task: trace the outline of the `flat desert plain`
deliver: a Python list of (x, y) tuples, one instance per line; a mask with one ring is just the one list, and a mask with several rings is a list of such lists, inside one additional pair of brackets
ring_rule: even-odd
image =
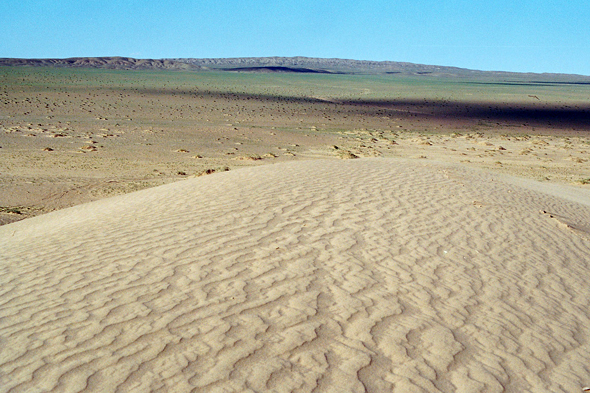
[(589, 85), (527, 81), (465, 80), (387, 75), (315, 75), (149, 71), (0, 67), (0, 186), (4, 224), (0, 229), (0, 392), (579, 392), (590, 384), (590, 248)]
[(590, 182), (590, 83), (572, 82), (535, 82), (536, 76), (525, 74), (518, 79), (478, 79), (385, 75), (341, 75), (219, 72), (137, 71), (40, 67), (0, 67), (0, 223), (5, 223), (90, 201), (204, 174), (247, 166), (321, 158), (387, 157), (441, 160), (558, 184), (582, 184)]

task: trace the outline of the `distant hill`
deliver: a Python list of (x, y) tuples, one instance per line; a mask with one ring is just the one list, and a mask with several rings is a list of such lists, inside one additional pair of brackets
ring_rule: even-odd
[(522, 73), (495, 71), (481, 71), (455, 67), (418, 64), (406, 62), (355, 60), (331, 58), (287, 57), (247, 57), (245, 58), (182, 58), (168, 59), (196, 66), (201, 69), (232, 71), (269, 72), (284, 72), (287, 68), (294, 72), (299, 72), (303, 69), (312, 72), (343, 74), (388, 74), (446, 76), (451, 77), (506, 78), (515, 78), (519, 80), (525, 79), (539, 81), (590, 82), (590, 76), (566, 74), (532, 73)]
[(185, 70), (199, 68), (185, 62), (163, 59), (138, 59), (123, 57), (75, 57), (77, 58), (54, 59), (30, 59), (8, 58), (0, 58), (0, 66), (42, 66), (61, 67), (84, 68), (119, 69), (130, 70), (147, 70), (151, 69), (174, 70)]
[(366, 74), (448, 74), (454, 75), (480, 73), (476, 71), (452, 67), (433, 66), (403, 62), (383, 61), (372, 61), (299, 57), (249, 57), (247, 58), (207, 58), (199, 59), (185, 58), (169, 59), (197, 66), (203, 69), (208, 69), (242, 71), (248, 70), (253, 71), (268, 71), (275, 68), (297, 70), (302, 69), (325, 73)]
[(535, 82), (572, 83), (590, 84), (590, 76), (563, 74), (550, 74), (520, 73), (493, 71), (480, 71), (454, 67), (418, 64), (405, 62), (356, 60), (328, 58), (291, 57), (257, 57), (235, 58), (181, 58), (159, 59), (137, 59), (126, 57), (77, 57), (62, 59), (34, 59), (0, 58), (0, 66), (32, 66), (77, 67), (132, 70), (182, 70), (205, 71), (209, 70), (239, 72), (257, 72), (345, 74), (388, 74), (411, 75), (427, 75), (441, 77), (477, 78), (492, 79), (514, 79), (520, 81), (526, 80)]

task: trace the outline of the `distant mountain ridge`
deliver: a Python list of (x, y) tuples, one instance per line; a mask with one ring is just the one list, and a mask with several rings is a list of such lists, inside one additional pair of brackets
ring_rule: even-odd
[(187, 70), (197, 68), (187, 63), (165, 59), (139, 59), (124, 57), (73, 57), (75, 58), (53, 59), (31, 59), (9, 58), (0, 58), (0, 66), (45, 66), (56, 67), (89, 68), (119, 69), (126, 70), (148, 70), (152, 69), (173, 70)]
[(331, 58), (312, 58), (298, 56), (300, 57), (256, 57), (234, 58), (183, 58), (169, 59), (201, 67), (205, 69), (244, 70), (251, 68), (256, 69), (276, 67), (313, 70), (317, 72), (330, 73), (344, 73), (349, 74), (360, 73), (383, 74), (428, 74), (435, 73), (466, 74), (482, 72), (454, 67), (446, 67), (417, 64), (405, 62), (355, 60)]
[(590, 81), (590, 76), (570, 74), (544, 73), (525, 73), (498, 71), (484, 71), (448, 66), (429, 65), (406, 62), (359, 60), (332, 58), (315, 58), (299, 56), (295, 57), (252, 57), (230, 58), (174, 58), (168, 59), (192, 65), (202, 69), (234, 71), (261, 71), (266, 68), (280, 67), (294, 69), (307, 69), (316, 72), (346, 74), (391, 74), (469, 77), (528, 76), (535, 76), (543, 80), (573, 80)]
[(455, 67), (419, 64), (406, 62), (357, 60), (330, 58), (299, 57), (253, 57), (231, 58), (178, 58), (156, 59), (138, 59), (127, 57), (79, 57), (60, 59), (34, 59), (0, 58), (0, 66), (41, 66), (91, 68), (131, 70), (181, 70), (204, 71), (210, 70), (240, 72), (279, 72), (337, 74), (389, 74), (412, 75), (428, 75), (444, 77), (474, 77), (533, 78), (538, 81), (545, 81), (590, 82), (590, 76), (566, 74), (532, 73), (523, 73), (496, 71), (481, 71)]

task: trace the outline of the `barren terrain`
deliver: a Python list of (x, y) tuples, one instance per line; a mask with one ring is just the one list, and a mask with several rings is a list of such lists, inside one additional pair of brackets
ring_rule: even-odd
[(545, 181), (584, 184), (589, 178), (590, 85), (562, 82), (553, 84), (440, 78), (423, 76), (283, 74), (254, 73), (102, 70), (82, 68), (24, 67), (2, 67), (0, 71), (0, 196), (1, 222), (8, 222), (88, 201), (199, 175), (246, 166), (315, 158), (388, 157), (424, 158), (465, 164)]
[(590, 290), (586, 280), (590, 273), (590, 88), (580, 77), (484, 74), (477, 77), (407, 74), (357, 75), (318, 71), (313, 61), (303, 64), (258, 63), (242, 59), (228, 62), (234, 71), (185, 71), (174, 61), (145, 61), (116, 58), (64, 60), (69, 65), (0, 67), (0, 351), (0, 393), (35, 392), (499, 392), (580, 392), (590, 388)]
[(0, 310), (0, 391), (12, 393), (38, 391), (65, 392), (508, 392), (578, 393), (589, 384), (590, 339), (590, 290), (587, 284), (590, 255), (590, 190), (525, 181), (458, 165), (422, 160), (376, 158), (352, 160), (311, 160), (239, 169), (100, 200), (0, 227), (0, 279), (3, 283)]

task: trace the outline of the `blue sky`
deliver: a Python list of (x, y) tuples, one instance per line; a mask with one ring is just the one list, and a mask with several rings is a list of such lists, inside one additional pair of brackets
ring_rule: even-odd
[(84, 56), (126, 56), (139, 58), (297, 56), (402, 61), (486, 70), (575, 73), (590, 75), (590, 2), (578, 0), (447, 0), (379, 1), (273, 0), (186, 1), (174, 0), (1, 0), (0, 5), (0, 57), (53, 58)]

